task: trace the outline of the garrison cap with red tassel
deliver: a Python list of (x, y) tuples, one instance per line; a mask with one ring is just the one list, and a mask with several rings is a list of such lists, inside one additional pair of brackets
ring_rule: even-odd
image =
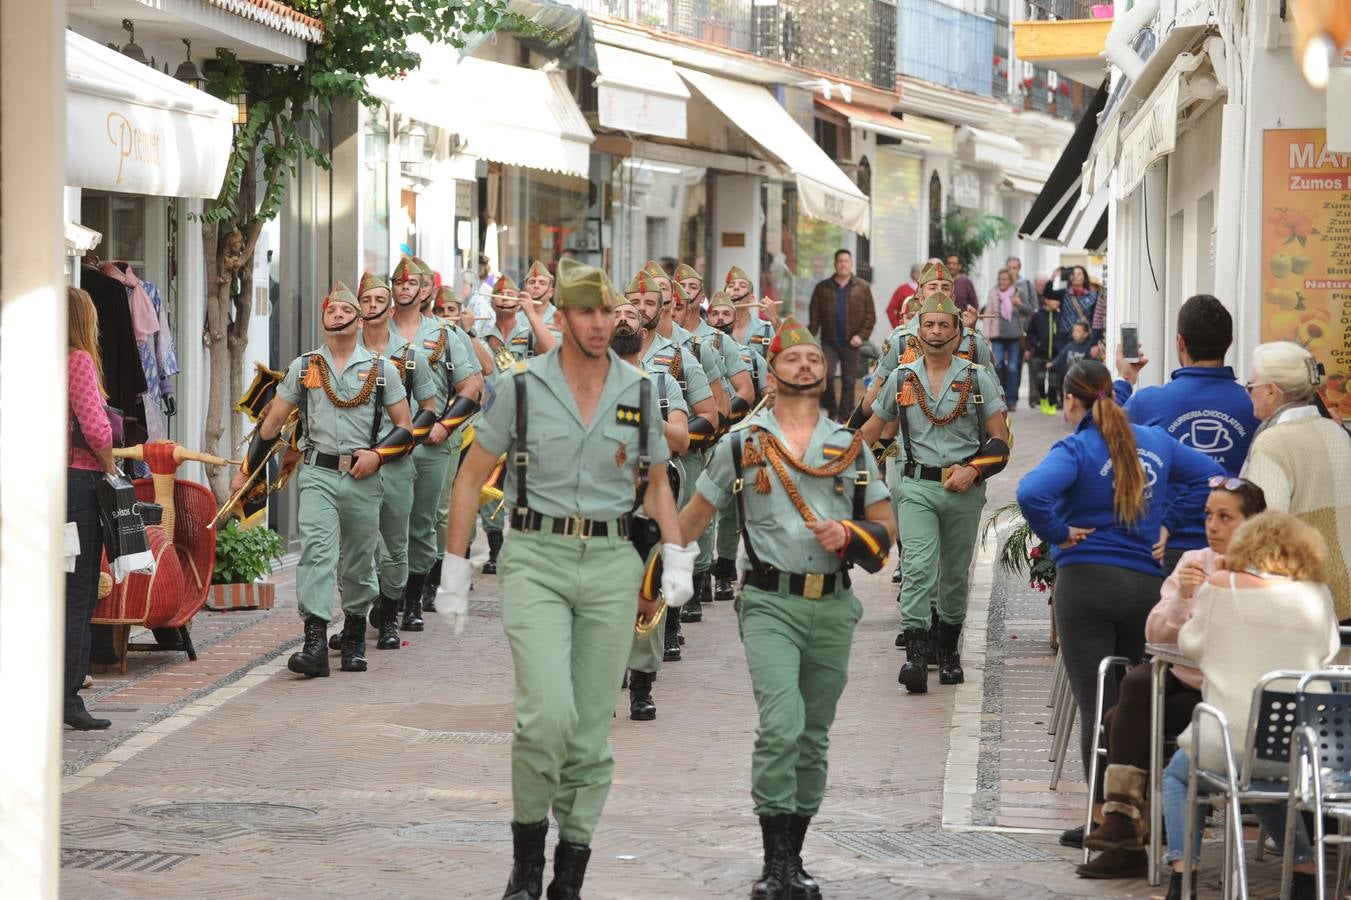
[(714, 307), (723, 306), (733, 308), (736, 307), (729, 295), (724, 291), (719, 290), (710, 296), (708, 306), (711, 311)]
[(537, 277), (547, 278), (550, 282), (554, 282), (554, 277), (539, 259), (532, 262), (532, 263), (526, 275), (525, 280)]
[(944, 281), (951, 283), (953, 278), (949, 270), (943, 262), (934, 260), (926, 264), (920, 274), (918, 282), (920, 286), (937, 281)]
[(668, 279), (671, 277), (667, 275), (663, 267), (656, 260), (649, 260), (644, 266), (642, 271), (654, 278)]
[(407, 256), (403, 256), (396, 265), (390, 277), (390, 282), (396, 284), (400, 282), (414, 280), (420, 280), (420, 271), (413, 259)]
[(331, 291), (323, 300), (320, 308), (325, 311), (331, 304), (340, 303), (349, 305), (355, 312), (360, 313), (360, 307), (357, 298), (343, 282), (337, 281)]
[(660, 293), (660, 287), (646, 270), (642, 270), (634, 276), (624, 290), (624, 297), (632, 298), (645, 293)]
[(674, 279), (676, 282), (691, 280), (697, 280), (702, 286), (703, 280), (701, 275), (692, 267), (686, 264), (682, 263), (675, 268)]
[(779, 330), (774, 336), (769, 345), (767, 352), (767, 361), (772, 364), (777, 355), (791, 347), (805, 344), (820, 347), (819, 342), (803, 324), (794, 317), (790, 315), (783, 321)]
[(751, 280), (744, 270), (736, 266), (732, 266), (728, 271), (724, 282), (724, 286), (729, 286), (735, 280), (741, 279), (750, 282)]
[(390, 284), (384, 277), (370, 272), (364, 272), (361, 277), (358, 288), (357, 296), (360, 297), (373, 290), (381, 290), (390, 291)]
[(507, 290), (519, 292), (519, 287), (516, 283), (510, 276), (503, 274), (493, 286), (493, 291), (495, 294)]

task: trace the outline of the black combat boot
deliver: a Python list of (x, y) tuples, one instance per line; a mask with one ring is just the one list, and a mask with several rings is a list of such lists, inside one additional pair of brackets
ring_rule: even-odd
[(304, 622), (304, 644), (300, 650), (292, 654), (288, 661), (288, 669), (294, 673), (301, 674), (308, 678), (329, 676), (329, 664), (325, 642), (325, 636), (328, 623), (316, 616), (307, 616)]
[(378, 627), (379, 635), (376, 646), (379, 650), (397, 649), (401, 646), (401, 641), (398, 631), (398, 616), (399, 598), (382, 597), (377, 601), (378, 607)]
[(753, 886), (751, 900), (791, 900), (790, 885), (793, 868), (789, 834), (790, 815), (760, 816), (764, 858), (764, 865), (760, 879)]
[(349, 672), (367, 672), (367, 665), (365, 639), (366, 616), (347, 614), (344, 619), (341, 643), (341, 670)]
[(436, 594), (440, 583), (443, 558), (438, 558), (427, 576), (423, 589), (421, 605), (423, 612), (436, 612), (435, 601)]
[(801, 853), (811, 817), (792, 814), (789, 825), (789, 843), (791, 854), (791, 866), (789, 887), (792, 900), (819, 900), (821, 893), (818, 885), (804, 868)]
[(713, 599), (720, 602), (732, 601), (735, 595), (736, 561), (733, 559), (717, 558), (712, 569), (715, 580), (713, 592)]
[(905, 630), (907, 661), (901, 668), (898, 674), (898, 681), (911, 693), (927, 693), (927, 659), (932, 655), (928, 629), (918, 628)]
[(928, 668), (938, 669), (937, 650), (940, 644), (940, 621), (936, 607), (931, 607), (931, 622), (927, 633), (929, 645), (927, 664)]
[(511, 825), (513, 844), (513, 865), (509, 881), (502, 900), (539, 900), (543, 892), (543, 874), (545, 866), (545, 844), (548, 828), (548, 818), (537, 823), (524, 825), (513, 821)]
[(560, 839), (555, 849), (554, 860), (554, 876), (547, 890), (547, 900), (580, 900), (582, 886), (591, 851), (591, 847)]
[(426, 573), (416, 573), (410, 572), (404, 594), (403, 603), (403, 614), (400, 630), (420, 632), (424, 630), (424, 623), (421, 603), (423, 586), (427, 577)]
[(679, 618), (668, 611), (664, 624), (664, 648), (663, 661), (668, 662), (680, 661), (682, 657)]
[(694, 592), (690, 599), (680, 607), (678, 617), (680, 622), (696, 623), (701, 622), (703, 614), (702, 607), (705, 602), (712, 604), (711, 589), (711, 576), (707, 573), (700, 575), (696, 574), (693, 579)]
[(482, 568), (481, 573), (495, 575), (498, 571), (497, 563), (499, 553), (503, 545), (504, 535), (501, 530), (486, 530), (489, 552), (489, 556)]
[(939, 624), (939, 639), (936, 652), (939, 672), (939, 681), (941, 685), (957, 685), (965, 683), (958, 650), (963, 625)]
[(629, 674), (628, 685), (630, 696), (630, 718), (635, 721), (650, 721), (656, 719), (656, 708), (652, 697), (651, 690), (655, 677), (654, 673), (649, 673), (631, 670)]

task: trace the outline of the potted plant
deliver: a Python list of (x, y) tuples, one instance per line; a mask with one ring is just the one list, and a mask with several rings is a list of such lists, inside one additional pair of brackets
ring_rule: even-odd
[[(1001, 517), (1009, 517), (1013, 526), (999, 550), (997, 564), (1002, 571), (1019, 574), (1027, 573), (1029, 586), (1048, 594), (1048, 605), (1053, 605), (1053, 597), (1057, 568), (1051, 557), (1049, 544), (1037, 538), (1021, 515), (1020, 508), (1015, 500), (993, 511), (983, 526), (981, 537), (983, 544), (998, 526)], [(1053, 650), (1058, 648), (1058, 637), (1053, 615), (1050, 642)]]
[(275, 603), (275, 585), (266, 580), (280, 560), (284, 548), (280, 534), (263, 526), (243, 529), (233, 520), (217, 532), (215, 563), (207, 606), (213, 610), (224, 611), (242, 609), (271, 609)]

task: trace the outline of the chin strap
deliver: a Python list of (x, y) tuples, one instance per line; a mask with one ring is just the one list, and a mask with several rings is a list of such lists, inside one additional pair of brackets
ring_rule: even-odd
[(846, 543), (837, 553), (845, 561), (859, 566), (869, 573), (875, 573), (885, 565), (890, 544), (885, 526), (866, 519), (839, 520), (844, 527), (846, 536)]
[(717, 427), (707, 419), (701, 416), (691, 416), (688, 420), (688, 429), (690, 448), (702, 450), (710, 446), (716, 439), (718, 432)]
[(414, 448), (415, 442), (412, 432), (403, 427), (395, 426), (370, 449), (379, 455), (382, 463), (386, 461), (400, 459), (410, 454)]
[(273, 448), (280, 439), (280, 435), (270, 439), (266, 439), (261, 436), (261, 426), (254, 429), (245, 460), (240, 469), (245, 476), (253, 475), (261, 466), (265, 465)]
[(438, 420), (442, 426), (451, 431), (463, 424), (468, 418), (480, 409), (478, 401), (464, 395), (454, 395), (448, 403), (446, 408), (441, 414)]
[(1007, 464), (1010, 456), (1011, 449), (1008, 443), (1001, 439), (992, 437), (987, 437), (975, 454), (963, 461), (963, 465), (970, 465), (977, 469), (981, 481), (1002, 471)]

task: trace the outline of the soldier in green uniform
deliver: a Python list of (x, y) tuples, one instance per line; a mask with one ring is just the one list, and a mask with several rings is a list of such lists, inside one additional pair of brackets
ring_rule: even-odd
[(418, 306), (419, 312), (425, 315), (430, 315), (432, 298), (436, 288), (436, 273), (426, 262), (419, 257), (413, 255), (410, 259), (419, 277)]
[(422, 604), (424, 587), (441, 549), (435, 542), (437, 516), (452, 446), (459, 438), (451, 436), (477, 410), (483, 382), (477, 364), (453, 329), (434, 317), (422, 315), (415, 299), (409, 300), (406, 290), (401, 297), (399, 286), (406, 283), (413, 263), (405, 257), (396, 268), (394, 275), (395, 291), (394, 323), (391, 331), (414, 345), (425, 356), (435, 390), (438, 413), (431, 421), (414, 422), (419, 443), (413, 454), (413, 498), (409, 522), (409, 573), (403, 599), (403, 613), (399, 628), (410, 631), (423, 631)]
[(563, 259), (557, 274), (556, 300), (563, 337), (558, 349), (518, 364), (489, 384), (475, 442), (464, 457), (452, 496), (449, 544), (442, 575), (442, 601), (462, 625), (468, 606), (469, 560), (464, 556), (480, 490), (500, 454), (509, 453), (505, 492), (511, 507), (511, 527), (501, 557), (502, 621), (515, 663), (516, 715), (512, 749), (514, 863), (505, 898), (531, 900), (541, 895), (548, 812), (552, 809), (560, 831), (549, 898), (568, 900), (579, 898), (592, 838), (612, 781), (613, 759), (608, 737), (620, 682), (632, 642), (644, 565), (628, 536), (634, 509), (641, 504), (660, 530), (664, 568), (660, 581), (667, 605), (675, 609), (690, 596), (695, 545), (682, 546), (665, 465), (669, 455), (650, 379), (609, 350), (616, 317), (603, 271)]
[[(946, 293), (930, 295), (919, 308), (921, 357), (896, 368), (882, 387), (861, 433), (871, 446), (887, 422), (899, 422), (904, 461), (900, 475), (900, 528), (905, 538), (904, 578), (901, 590), (902, 628), (908, 657), (897, 678), (911, 693), (927, 692), (927, 661), (937, 658), (940, 684), (961, 684), (964, 680), (958, 649), (967, 607), (970, 564), (985, 498), (985, 480), (1003, 469), (1008, 459), (1010, 437), (997, 383), (987, 368), (958, 357), (953, 349), (961, 334), (960, 313)], [(936, 648), (930, 634), (930, 599), (936, 590), (939, 621)]]
[(753, 284), (749, 277), (740, 267), (732, 266), (726, 275), (724, 289), (732, 300), (736, 313), (731, 334), (740, 345), (752, 347), (764, 358), (768, 344), (774, 335), (777, 321), (776, 304), (757, 300), (753, 291)]
[(523, 283), (524, 292), (529, 299), (534, 302), (540, 313), (541, 320), (548, 325), (553, 325), (557, 309), (553, 306), (554, 286), (554, 278), (545, 265), (536, 259), (528, 271)]
[(743, 521), (747, 565), (737, 615), (759, 716), (752, 766), (752, 795), (761, 824), (765, 868), (751, 895), (766, 900), (821, 896), (818, 887), (802, 866), (801, 851), (808, 824), (821, 805), (825, 788), (830, 727), (847, 678), (852, 635), (864, 609), (851, 590), (849, 567), (856, 564), (875, 573), (883, 564), (895, 532), (891, 509), (873, 459), (857, 433), (821, 415), (826, 362), (819, 344), (803, 325), (789, 316), (767, 349), (775, 407), (754, 413), (718, 444), (690, 502), (680, 512), (681, 533), (691, 538), (708, 528), (718, 508), (734, 503)]
[(303, 457), (298, 475), (301, 557), (297, 572), (298, 608), (304, 622), (304, 645), (287, 660), (290, 671), (309, 677), (330, 675), (325, 635), (331, 619), (335, 575), (345, 616), (341, 640), (341, 670), (366, 671), (365, 634), (367, 613), (380, 588), (375, 565), (378, 531), (372, 526), (379, 514), (383, 492), (378, 472), (383, 462), (404, 456), (412, 449), (412, 426), (403, 386), (394, 367), (358, 344), (359, 303), (348, 287), (339, 282), (321, 304), (325, 345), (292, 361), (251, 441), (244, 465), (231, 483), (234, 491), (262, 466), (293, 411), (298, 411), (298, 447)]

